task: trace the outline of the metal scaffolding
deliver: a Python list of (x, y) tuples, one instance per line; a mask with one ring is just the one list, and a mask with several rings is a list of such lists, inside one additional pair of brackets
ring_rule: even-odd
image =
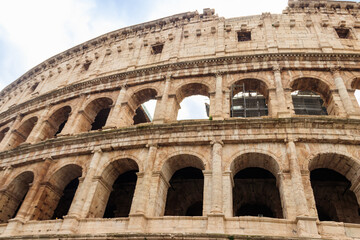
[(242, 85), (237, 85), (235, 84), (231, 86), (231, 117), (253, 117), (268, 116), (268, 108), (266, 104), (266, 100), (264, 96), (260, 94), (255, 91), (246, 91), (244, 82)]

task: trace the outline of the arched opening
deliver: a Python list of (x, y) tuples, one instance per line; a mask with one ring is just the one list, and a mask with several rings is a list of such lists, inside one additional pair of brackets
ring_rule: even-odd
[(4, 129), (0, 131), (0, 144), (9, 130), (9, 127), (8, 127), (4, 128)]
[(245, 153), (236, 158), (230, 165), (230, 169), (234, 176), (233, 199), (233, 212), (234, 216), (255, 216), (279, 218), (283, 218), (283, 214), (280, 194), (277, 185), (277, 180), (275, 176), (279, 171), (279, 167), (276, 161), (268, 155), (260, 153)]
[(82, 123), (80, 127), (82, 131), (97, 130), (101, 129), (105, 126), (111, 107), (113, 103), (112, 99), (104, 97), (105, 98), (99, 98), (94, 100), (88, 104), (84, 111), (83, 118), (81, 119)]
[(230, 117), (259, 117), (268, 115), (268, 89), (265, 83), (259, 80), (255, 79), (246, 79), (235, 82), (231, 87), (230, 107)]
[(134, 94), (132, 98), (132, 102), (134, 106), (135, 111), (133, 117), (133, 123), (134, 125), (142, 123), (152, 122), (152, 120), (154, 116), (155, 107), (157, 102), (155, 98), (156, 98), (157, 94), (156, 90), (152, 89), (148, 88), (150, 89), (144, 89), (139, 91)]
[(1, 208), (0, 215), (0, 223), (6, 222), (10, 219), (15, 217), (23, 202), (29, 189), (29, 184), (33, 183), (34, 175), (32, 172), (27, 171), (19, 175), (9, 184), (7, 188), (0, 193), (0, 204), (1, 202), (0, 210)]
[(301, 78), (294, 81), (291, 86), (292, 90), (291, 94), (293, 103), (293, 108), (296, 115), (322, 115), (335, 114), (336, 111), (334, 102), (330, 94), (330, 90), (328, 86), (323, 82), (317, 79), (311, 78)]
[(136, 185), (137, 180), (137, 176), (136, 174), (137, 170), (130, 170), (120, 175), (115, 181), (112, 187), (112, 191), (109, 198), (105, 211), (103, 218), (107, 218), (128, 217), (130, 212), (133, 197)]
[(197, 157), (193, 155), (182, 154), (169, 158), (164, 164), (161, 171), (168, 185), (165, 184), (159, 188), (164, 189), (161, 196), (159, 196), (164, 203), (159, 204), (164, 206), (164, 210), (163, 214), (169, 216), (202, 216), (203, 210), (204, 177), (202, 171), (204, 168), (203, 162)]
[(202, 171), (199, 169), (191, 167), (187, 167), (176, 171), (171, 178), (169, 182), (170, 186), (168, 190), (164, 216), (165, 215), (170, 216), (202, 216), (203, 208), (203, 191), (204, 179)]
[(105, 218), (128, 217), (131, 207), (134, 193), (137, 181), (137, 173), (139, 170), (137, 163), (133, 160), (128, 158), (124, 158), (112, 162), (107, 166), (101, 175), (102, 183), (99, 182), (96, 187), (95, 193), (96, 199), (96, 204), (91, 204), (88, 217), (95, 218)]
[(69, 182), (69, 184), (67, 184), (63, 191), (63, 195), (62, 195), (51, 219), (61, 219), (64, 217), (63, 216), (67, 215), (68, 211), (69, 210), (76, 191), (79, 184), (79, 182), (78, 178), (76, 178)]
[(49, 181), (42, 185), (41, 191), (42, 191), (39, 203), (33, 214), (32, 219), (37, 220), (47, 220), (52, 219), (63, 218), (63, 216), (67, 215), (69, 210), (75, 194), (79, 183), (78, 179), (82, 174), (82, 169), (80, 166), (73, 164), (69, 164), (56, 171), (52, 176)]
[(354, 223), (360, 223), (359, 208), (355, 194), (350, 190), (351, 182), (345, 177), (341, 174), (333, 170), (325, 168), (318, 168), (311, 171), (310, 176), (311, 184), (313, 191), (317, 209), (318, 213), (318, 217), (320, 221), (332, 221)]
[(36, 117), (32, 117), (21, 124), (21, 126), (13, 132), (13, 136), (10, 142), (9, 143), (10, 146), (8, 147), (16, 147), (22, 143), (26, 141), (32, 130), (37, 122), (38, 118)]
[(66, 106), (61, 108), (56, 111), (47, 119), (47, 123), (42, 131), (44, 136), (40, 139), (43, 140), (54, 137), (61, 133), (61, 132), (65, 125), (68, 119), (69, 115), (71, 111), (71, 107), (70, 106)]
[(176, 109), (177, 115), (177, 120), (194, 119), (208, 119), (210, 115), (210, 98), (209, 89), (206, 85), (198, 83), (192, 83), (183, 86), (177, 91), (176, 96), (178, 103), (179, 103)]
[(246, 168), (238, 172), (234, 177), (233, 200), (234, 216), (256, 216), (263, 217), (282, 218), (282, 210), (279, 191), (276, 185), (276, 179), (272, 173), (264, 169), (255, 167), (249, 167), (251, 168)]

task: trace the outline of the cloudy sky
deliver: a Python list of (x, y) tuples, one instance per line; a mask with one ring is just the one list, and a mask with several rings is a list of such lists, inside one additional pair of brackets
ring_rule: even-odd
[(287, 5), (287, 0), (255, 0), (249, 1), (237, 0), (131, 0), (5, 0), (0, 0), (0, 90), (29, 70), (33, 67), (52, 56), (76, 45), (105, 33), (127, 26), (149, 21), (179, 13), (196, 10), (201, 13), (204, 8), (214, 8), (218, 15), (228, 18), (240, 16), (255, 15), (265, 12), (280, 13)]

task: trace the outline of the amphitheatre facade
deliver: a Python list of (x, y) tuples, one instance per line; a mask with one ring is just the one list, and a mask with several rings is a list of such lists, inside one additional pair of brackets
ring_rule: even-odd
[[(299, 239), (360, 239), (360, 109), (354, 94), (360, 86), (360, 4), (354, 2), (291, 0), (282, 14), (265, 13), (261, 15), (227, 19), (217, 16), (212, 9), (204, 9), (203, 13), (188, 12), (110, 32), (65, 51), (37, 65), (0, 92), (0, 239)], [(209, 119), (177, 121), (177, 114), (183, 99), (194, 95), (203, 95), (210, 99), (208, 110)], [(142, 104), (152, 99), (157, 101), (154, 116), (150, 118)]]

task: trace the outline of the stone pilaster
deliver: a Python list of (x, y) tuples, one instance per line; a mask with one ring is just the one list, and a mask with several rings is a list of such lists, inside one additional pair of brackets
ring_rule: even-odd
[(169, 74), (167, 77), (166, 75), (165, 81), (164, 88), (160, 102), (157, 102), (157, 103), (154, 115), (153, 123), (158, 124), (164, 123), (166, 118), (166, 113), (168, 98), (169, 90), (171, 83), (171, 77)]
[[(276, 107), (277, 107), (276, 111), (277, 113), (277, 117), (281, 118), (282, 117), (290, 117), (291, 115), (289, 109), (287, 109), (286, 104), (287, 103), (286, 100), (283, 86), (282, 84), (281, 69), (278, 65), (274, 65), (273, 68), (274, 77), (275, 81), (276, 93), (277, 103), (278, 103)], [(273, 107), (275, 107), (274, 104)]]
[(149, 202), (150, 191), (155, 191), (151, 187), (151, 180), (153, 167), (157, 152), (158, 146), (155, 144), (149, 144), (147, 147), (149, 148), (147, 158), (144, 164), (144, 175), (142, 179), (137, 181), (137, 185), (134, 194), (132, 207), (129, 215), (130, 219), (128, 228), (132, 231), (138, 231), (142, 232), (146, 226), (146, 216), (145, 216)]
[(86, 96), (82, 94), (77, 101), (77, 103), (74, 107), (69, 115), (67, 122), (61, 132), (58, 136), (64, 135), (68, 135), (75, 134), (80, 132), (79, 124), (81, 124), (79, 111), (84, 108), (85, 108), (84, 103), (86, 99)]
[(47, 120), (49, 116), (48, 115), (51, 108), (51, 106), (47, 106), (43, 111), (40, 116), (37, 122), (27, 138), (25, 142), (31, 144), (36, 143), (42, 140), (43, 136), (43, 130), (46, 126), (44, 125), (49, 124), (46, 120)]
[(214, 120), (223, 120), (223, 92), (222, 88), (223, 84), (223, 77), (221, 72), (219, 72), (215, 74), (215, 83), (216, 87), (215, 92), (215, 100), (214, 104), (211, 105), (210, 108), (214, 107), (215, 109), (216, 110), (212, 111), (214, 115), (212, 116)]
[(355, 110), (352, 102), (350, 97), (343, 80), (340, 73), (340, 68), (332, 68), (331, 71), (335, 85), (338, 90), (339, 95), (347, 115), (350, 116), (355, 115)]
[(207, 232), (212, 233), (224, 233), (224, 224), (225, 218), (224, 220), (223, 203), (223, 183), (222, 164), (222, 160), (223, 142), (219, 140), (213, 140), (212, 143), (212, 191), (211, 210), (209, 215), (208, 213), (208, 221)]
[(122, 103), (126, 101), (127, 95), (127, 87), (126, 83), (122, 85), (122, 86), (116, 101), (112, 108), (110, 112), (104, 128), (117, 128), (123, 125), (125, 124), (122, 124), (123, 118), (121, 115), (122, 113)]
[(309, 216), (309, 210), (307, 205), (307, 201), (302, 180), (302, 176), (300, 167), (298, 162), (296, 148), (295, 144), (293, 139), (289, 139), (286, 145), (287, 147), (287, 152), (289, 160), (290, 170), (292, 183), (293, 195), (293, 199), (296, 205), (296, 214), (297, 232), (300, 237), (312, 237), (316, 238), (320, 237), (318, 233), (316, 221), (318, 218)]
[(16, 134), (16, 130), (19, 126), (23, 117), (19, 114), (20, 115), (17, 115), (14, 121), (10, 127), (9, 130), (1, 142), (0, 147), (0, 151), (2, 151), (7, 150), (12, 148), (11, 143), (12, 145), (12, 139), (14, 136), (12, 135)]

